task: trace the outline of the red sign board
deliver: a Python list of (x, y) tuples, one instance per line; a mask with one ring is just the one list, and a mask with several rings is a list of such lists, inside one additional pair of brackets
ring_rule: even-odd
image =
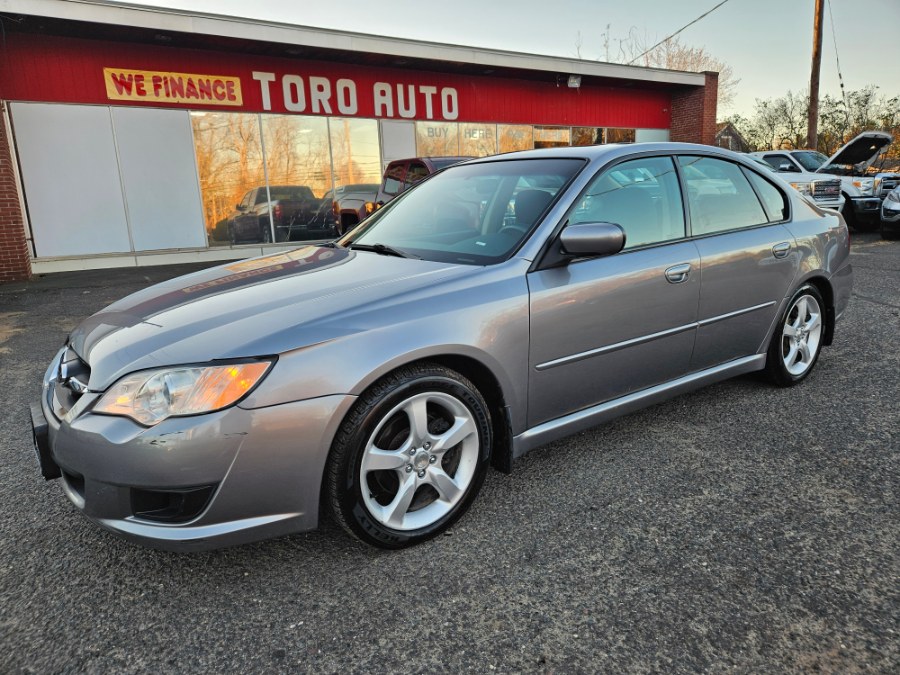
[(205, 50), (11, 33), (6, 35), (5, 62), (0, 73), (0, 96), (7, 100), (164, 107), (397, 119), (600, 127), (669, 128), (670, 93), (664, 90), (583, 85), (579, 88), (567, 88), (563, 72), (558, 82), (384, 68), (323, 61), (307, 61)]

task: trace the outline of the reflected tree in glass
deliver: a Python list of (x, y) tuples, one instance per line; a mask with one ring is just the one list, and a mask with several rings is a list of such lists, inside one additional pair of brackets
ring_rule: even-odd
[(498, 125), (497, 129), (498, 133), (498, 144), (499, 152), (502, 153), (523, 150), (530, 150), (534, 148), (533, 126), (528, 125)]
[[(209, 246), (241, 242), (233, 227), (237, 219), (247, 228), (243, 235), (248, 241), (264, 241), (268, 220), (268, 202), (250, 204), (245, 202), (249, 192), (257, 188), (265, 188), (265, 177), (259, 131), (259, 122), (257, 114), (231, 113), (191, 112), (191, 118), (203, 208)], [(252, 215), (237, 208), (239, 204), (254, 208)]]

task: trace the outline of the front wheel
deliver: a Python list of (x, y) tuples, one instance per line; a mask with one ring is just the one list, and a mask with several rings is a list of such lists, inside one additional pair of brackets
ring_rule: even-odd
[(771, 380), (779, 386), (791, 386), (805, 379), (813, 369), (821, 350), (824, 325), (824, 302), (817, 288), (810, 284), (806, 284), (797, 290), (789, 302), (772, 338), (768, 351), (766, 370)]
[(404, 368), (388, 376), (362, 396), (343, 423), (334, 441), (325, 474), (325, 490), (333, 517), (349, 532), (364, 542), (382, 548), (402, 548), (428, 539), (447, 529), (466, 511), (477, 495), (488, 466), (491, 443), (491, 423), (487, 405), (475, 386), (460, 374), (436, 364), (427, 363)]

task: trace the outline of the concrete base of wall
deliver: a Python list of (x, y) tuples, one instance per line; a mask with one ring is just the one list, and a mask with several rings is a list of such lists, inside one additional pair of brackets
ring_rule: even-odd
[(294, 242), (288, 244), (230, 247), (212, 249), (181, 251), (172, 251), (132, 254), (118, 254), (99, 256), (55, 258), (40, 258), (31, 260), (31, 269), (34, 275), (76, 271), (132, 267), (143, 267), (189, 263), (237, 260), (257, 256), (289, 251), (305, 244), (304, 242)]

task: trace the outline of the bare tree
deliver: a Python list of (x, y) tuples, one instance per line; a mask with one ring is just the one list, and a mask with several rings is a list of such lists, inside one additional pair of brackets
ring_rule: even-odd
[[(606, 25), (606, 31), (600, 34), (602, 42), (602, 52), (607, 62), (622, 63), (635, 63), (642, 66), (694, 72), (714, 71), (719, 73), (718, 84), (718, 110), (727, 109), (733, 102), (740, 79), (735, 77), (732, 67), (713, 56), (703, 47), (693, 47), (685, 44), (676, 36), (655, 47), (650, 48), (657, 40), (648, 36), (639, 34), (636, 27), (632, 26), (627, 37), (621, 39), (610, 37), (610, 25)], [(583, 40), (579, 32), (576, 42), (576, 53), (580, 54)], [(616, 43), (611, 55), (610, 43)]]

